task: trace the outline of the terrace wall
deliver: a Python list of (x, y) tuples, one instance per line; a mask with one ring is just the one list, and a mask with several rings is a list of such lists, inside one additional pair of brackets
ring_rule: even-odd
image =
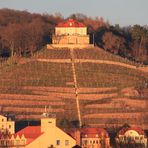
[(74, 48), (72, 49), (77, 48), (81, 49), (82, 47), (82, 49), (85, 48), (92, 48), (95, 46), (92, 44), (47, 44), (47, 49), (52, 49), (56, 48), (54, 49), (60, 48), (64, 48), (62, 49), (67, 48)]

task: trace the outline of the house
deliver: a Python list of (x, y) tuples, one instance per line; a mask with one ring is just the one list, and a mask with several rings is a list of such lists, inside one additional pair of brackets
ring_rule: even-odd
[(133, 147), (133, 146), (137, 147), (146, 148), (147, 146), (147, 138), (144, 132), (141, 128), (137, 127), (123, 127), (118, 133), (116, 138), (116, 142), (118, 146), (125, 147), (131, 147), (129, 146)]
[(0, 115), (0, 132), (2, 133), (9, 132), (10, 134), (14, 134), (15, 130), (15, 123), (16, 122), (12, 121), (11, 117), (6, 117), (2, 115)]
[(29, 126), (21, 130), (15, 134), (2, 134), (0, 137), (0, 147), (19, 148), (71, 148), (75, 146), (76, 144), (76, 140), (62, 130), (56, 126), (56, 120), (55, 118), (51, 118), (45, 117), (41, 119), (41, 126)]
[(47, 148), (51, 147), (60, 148), (70, 148), (76, 145), (76, 143), (75, 139), (74, 139), (59, 128), (56, 125), (56, 119), (54, 118), (50, 118), (46, 117), (41, 119), (41, 126), (35, 127), (27, 127), (27, 129), (23, 129), (23, 130), (17, 133), (18, 134), (19, 134), (23, 133), (25, 136), (27, 140), (26, 148)]
[(6, 148), (4, 147), (9, 148), (25, 148), (26, 143), (26, 139), (23, 134), (21, 136), (13, 134), (7, 133), (1, 133), (0, 136), (0, 148)]
[(101, 128), (82, 128), (80, 129), (74, 129), (70, 131), (70, 134), (76, 139), (77, 143), (77, 145), (79, 145), (83, 148), (109, 148), (110, 146), (110, 139), (108, 134), (107, 131)]
[(88, 45), (90, 41), (89, 36), (87, 33), (87, 28), (83, 23), (76, 21), (78, 20), (71, 19), (67, 19), (67, 20), (58, 24), (55, 28), (55, 33), (52, 37), (52, 44), (75, 44), (84, 45)]

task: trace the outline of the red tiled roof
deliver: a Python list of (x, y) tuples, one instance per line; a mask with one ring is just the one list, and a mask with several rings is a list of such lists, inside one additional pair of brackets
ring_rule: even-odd
[(79, 129), (75, 128), (77, 129), (74, 128), (73, 129), (69, 129), (68, 132), (72, 137), (75, 137), (75, 133), (79, 131), (81, 135), (82, 138), (85, 138), (87, 134), (87, 138), (96, 138), (96, 135), (98, 135), (98, 137), (102, 137), (103, 136), (107, 138), (109, 137), (109, 136), (106, 130), (102, 128), (83, 128)]
[(35, 139), (43, 134), (43, 131), (41, 134), (41, 127), (39, 126), (29, 126), (21, 130), (14, 135), (18, 136), (17, 135), (21, 136), (24, 135), (27, 140), (27, 144), (28, 144), (35, 140)]
[(64, 22), (59, 23), (56, 27), (86, 27), (84, 24), (73, 19), (69, 19)]
[(107, 131), (101, 128), (83, 128), (82, 127), (81, 132), (82, 137), (85, 137), (86, 134), (88, 138), (95, 138), (97, 134), (99, 136), (97, 137), (106, 136), (104, 137), (109, 137)]
[(124, 135), (127, 131), (132, 130), (136, 131), (137, 133), (141, 135), (145, 135), (144, 131), (142, 129), (138, 127), (130, 127), (128, 128), (124, 128), (120, 130), (118, 134), (120, 135)]

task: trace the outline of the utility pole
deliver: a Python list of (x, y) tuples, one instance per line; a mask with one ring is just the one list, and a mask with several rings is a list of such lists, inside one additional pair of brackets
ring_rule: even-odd
[(94, 35), (94, 31), (93, 34), (93, 44), (95, 47)]

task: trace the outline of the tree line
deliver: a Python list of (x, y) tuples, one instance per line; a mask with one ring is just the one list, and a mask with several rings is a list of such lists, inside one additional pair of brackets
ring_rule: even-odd
[(112, 53), (129, 59), (133, 61), (138, 62), (145, 64), (148, 64), (148, 30), (146, 26), (134, 25), (135, 26), (122, 27), (122, 28), (118, 25), (114, 25), (116, 26), (110, 26), (109, 28), (105, 27), (98, 28), (98, 29), (96, 32), (96, 39), (95, 37), (96, 43), (97, 45)]
[(9, 56), (17, 55), (20, 56), (31, 55), (36, 51), (49, 42), (50, 42), (50, 36), (55, 25), (61, 21), (63, 21), (63, 17), (59, 14), (52, 15), (48, 15), (44, 14), (45, 15), (36, 14), (32, 14), (26, 11), (21, 11), (6, 9), (1, 9), (0, 12), (0, 54), (2, 57)]
[[(54, 27), (60, 22), (65, 20), (62, 15), (58, 13), (53, 15), (45, 14), (32, 14), (26, 11), (20, 11), (8, 9), (0, 9), (0, 55), (1, 57), (17, 55), (20, 56), (26, 56), (31, 55), (38, 50), (42, 48), (46, 44), (51, 42), (51, 36), (54, 31)], [(68, 17), (76, 19), (84, 23), (88, 28), (88, 33), (94, 36), (94, 40), (96, 45), (103, 48), (103, 49), (112, 53), (141, 63), (148, 64), (148, 26), (133, 25), (135, 26), (120, 27), (119, 25), (110, 25), (110, 23), (106, 21), (101, 17), (92, 18), (87, 16), (83, 14), (78, 13), (74, 14)]]

